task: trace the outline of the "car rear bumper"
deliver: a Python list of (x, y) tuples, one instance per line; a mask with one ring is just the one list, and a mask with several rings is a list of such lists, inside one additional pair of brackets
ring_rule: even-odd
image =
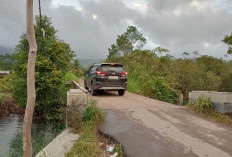
[(103, 90), (126, 90), (128, 88), (124, 87), (98, 87), (97, 85), (96, 89)]

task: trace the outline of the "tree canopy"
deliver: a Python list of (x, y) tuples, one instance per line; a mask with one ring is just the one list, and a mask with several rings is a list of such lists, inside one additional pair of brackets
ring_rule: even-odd
[(0, 55), (0, 70), (6, 70), (11, 71), (15, 63), (15, 55), (14, 54), (10, 54), (6, 53), (8, 54)]
[[(51, 18), (49, 18), (46, 16), (42, 16), (42, 23), (41, 25), (45, 32), (43, 39), (41, 35), (43, 30), (41, 30), (40, 25), (40, 20), (38, 16), (34, 17), (36, 22), (34, 27), (35, 29), (35, 34), (38, 47), (35, 69), (36, 98), (36, 111), (42, 113), (43, 113), (47, 116), (55, 109), (59, 107), (63, 102), (62, 96), (65, 90), (64, 88), (65, 86), (64, 77), (70, 66), (70, 62), (74, 56), (74, 54), (69, 45), (63, 41), (58, 39), (56, 35), (57, 30), (52, 26)], [(14, 68), (15, 77), (14, 82), (13, 96), (19, 105), (24, 106), (26, 105), (26, 95), (27, 97), (26, 88), (26, 74), (28, 54), (29, 48), (28, 46), (27, 35), (23, 34), (19, 43), (16, 47), (16, 53), (15, 51), (16, 59), (16, 64)]]
[(231, 35), (226, 35), (222, 41), (229, 46), (227, 53), (230, 54), (232, 54), (232, 32)]
[(108, 49), (109, 53), (108, 58), (112, 58), (120, 56), (126, 56), (133, 52), (136, 49), (141, 49), (146, 43), (146, 38), (143, 37), (143, 36), (135, 26), (130, 26), (126, 29), (128, 30), (121, 35), (118, 35), (116, 40), (116, 44), (111, 45), (111, 48)]
[[(196, 51), (190, 53), (188, 52), (183, 52), (182, 57), (178, 59), (171, 56), (168, 49), (159, 47), (151, 50), (132, 49), (132, 52), (127, 51), (131, 53), (125, 55), (120, 53), (121, 51), (119, 44), (124, 45), (128, 45), (127, 40), (123, 40), (122, 35), (119, 35), (116, 44), (111, 45), (107, 62), (113, 62), (122, 63), (126, 69), (128, 73), (128, 91), (148, 96), (153, 98), (172, 103), (178, 103), (178, 94), (180, 93), (184, 95), (184, 100), (187, 101), (188, 99), (188, 93), (194, 90), (218, 91), (231, 92), (232, 90), (232, 65), (231, 61), (226, 61), (222, 59), (215, 58), (211, 56), (203, 55), (202, 56)], [(231, 38), (232, 40), (232, 36), (226, 36), (224, 41), (229, 45), (231, 50), (232, 43)], [(122, 39), (118, 42), (119, 38)]]

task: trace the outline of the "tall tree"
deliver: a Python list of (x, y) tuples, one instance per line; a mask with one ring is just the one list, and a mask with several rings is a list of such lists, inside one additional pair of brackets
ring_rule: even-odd
[(231, 35), (226, 35), (222, 41), (229, 46), (227, 53), (230, 54), (232, 54), (232, 32)]
[[(52, 23), (52, 19), (45, 16), (41, 16), (41, 21), (38, 15), (35, 18), (35, 23), (34, 27), (35, 31), (35, 35), (38, 48), (36, 59), (35, 70), (35, 79), (36, 95), (36, 99), (35, 112), (40, 115), (49, 119), (54, 118), (54, 114), (58, 112), (55, 111), (63, 104), (65, 97), (64, 90), (65, 92), (65, 83), (64, 79), (65, 75), (69, 69), (72, 58), (74, 54), (69, 45), (63, 41), (58, 39), (56, 35), (57, 30), (53, 27)], [(19, 43), (16, 47), (15, 53), (16, 57), (16, 61), (15, 65), (13, 69), (15, 74), (15, 78), (13, 81), (13, 96), (19, 106), (26, 106), (26, 100), (27, 96), (26, 87), (26, 71), (27, 63), (26, 65), (28, 55), (29, 47), (26, 35), (23, 34)], [(45, 32), (45, 35), (42, 41), (41, 37), (40, 21)]]
[(161, 54), (168, 53), (169, 53), (169, 50), (165, 48), (160, 47), (156, 47), (153, 51), (154, 53), (158, 53), (161, 57), (163, 55)]
[(111, 44), (111, 48), (108, 48), (109, 55), (108, 53), (108, 59), (112, 59), (116, 57), (119, 57), (120, 55), (119, 49), (117, 45), (113, 44), (112, 46)]
[(24, 150), (23, 156), (26, 157), (30, 157), (32, 156), (32, 152), (31, 133), (31, 128), (32, 120), (34, 109), (36, 96), (35, 87), (35, 76), (34, 78), (35, 70), (35, 65), (37, 50), (37, 46), (35, 36), (33, 20), (33, 0), (27, 0), (27, 35), (29, 46), (28, 64), (27, 67), (27, 102), (24, 119), (23, 128), (23, 152)]
[(108, 49), (109, 53), (108, 58), (109, 59), (112, 57), (117, 57), (121, 55), (127, 56), (127, 55), (131, 53), (136, 49), (141, 49), (146, 43), (146, 38), (143, 37), (143, 36), (135, 26), (130, 26), (126, 29), (128, 30), (121, 35), (118, 35), (117, 39), (116, 40), (116, 45), (114, 44), (110, 46), (112, 47)]

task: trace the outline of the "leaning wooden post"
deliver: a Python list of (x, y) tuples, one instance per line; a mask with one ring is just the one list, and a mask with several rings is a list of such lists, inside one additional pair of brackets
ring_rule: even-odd
[(34, 19), (33, 12), (33, 0), (27, 0), (27, 37), (29, 45), (28, 63), (27, 68), (27, 103), (24, 117), (23, 130), (23, 156), (26, 157), (32, 157), (32, 152), (31, 133), (31, 127), (34, 109), (36, 97), (35, 88), (35, 80), (34, 76), (35, 70), (35, 63), (36, 59), (37, 47), (35, 36), (33, 20)]

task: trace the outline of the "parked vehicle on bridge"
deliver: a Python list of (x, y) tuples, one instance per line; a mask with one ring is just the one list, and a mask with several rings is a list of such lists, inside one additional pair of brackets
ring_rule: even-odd
[(125, 72), (125, 70), (122, 64), (108, 63), (98, 63), (100, 64), (95, 64), (85, 73), (85, 77), (84, 84), (85, 89), (90, 90), (92, 95), (96, 95), (97, 91), (107, 90), (114, 91), (118, 91), (119, 96), (123, 96), (127, 87), (127, 72)]

